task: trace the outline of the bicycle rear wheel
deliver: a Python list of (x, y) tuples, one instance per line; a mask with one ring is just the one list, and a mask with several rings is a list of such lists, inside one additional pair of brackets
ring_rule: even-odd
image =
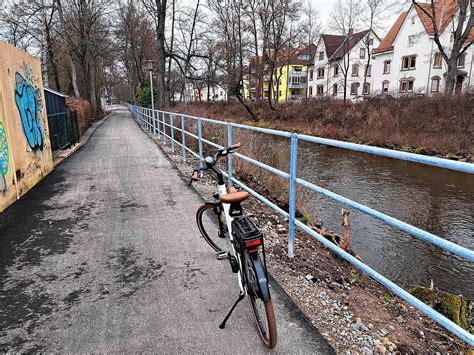
[[(226, 234), (227, 230), (224, 220), (219, 221), (219, 218), (214, 208), (219, 208), (212, 204), (203, 204), (198, 208), (196, 215), (196, 221), (201, 234), (208, 244), (217, 252), (231, 251), (231, 245), (230, 240)], [(220, 214), (221, 218), (223, 218), (224, 214)], [(220, 224), (222, 227), (222, 232), (220, 229)]]
[(266, 274), (262, 260), (259, 252), (251, 253), (245, 250), (245, 267), (248, 295), (255, 318), (257, 327), (260, 335), (266, 347), (273, 350), (277, 343), (277, 329), (276, 322), (272, 300), (271, 300), (268, 286), (268, 282), (266, 279)]

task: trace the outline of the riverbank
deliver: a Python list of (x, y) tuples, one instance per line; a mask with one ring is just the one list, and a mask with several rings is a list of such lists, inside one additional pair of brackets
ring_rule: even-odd
[(258, 121), (253, 120), (243, 106), (237, 102), (226, 103), (222, 102), (209, 103), (203, 102), (194, 102), (190, 104), (180, 104), (171, 108), (171, 110), (196, 116), (231, 121), (268, 128), (290, 131), (358, 143), (469, 162), (474, 161), (474, 98), (467, 96), (445, 97), (446, 96), (432, 97), (406, 98), (385, 100), (372, 99), (361, 104), (349, 104), (345, 110), (341, 102), (334, 100), (311, 100), (285, 104), (280, 107), (282, 116), (270, 110), (265, 102), (248, 103), (257, 115)]
[[(297, 232), (297, 246), (296, 257), (291, 260), (286, 256), (287, 238), (286, 222), (272, 210), (255, 199), (251, 199), (244, 204), (248, 214), (264, 230), (267, 250), (267, 260), (270, 273), (335, 349), (339, 352), (350, 351), (385, 354), (389, 351), (399, 351), (403, 353), (439, 352), (444, 353), (450, 352), (459, 353), (466, 345), (460, 340), (455, 338), (427, 317), (346, 262), (336, 256), (313, 239), (302, 233)], [(188, 162), (183, 162), (180, 154), (173, 153), (169, 146), (159, 142), (170, 158), (187, 178), (198, 162), (188, 156)], [(208, 179), (201, 179), (194, 187), (206, 199), (210, 199), (215, 189), (214, 183)], [(263, 186), (251, 180), (245, 181), (256, 190), (262, 192)]]

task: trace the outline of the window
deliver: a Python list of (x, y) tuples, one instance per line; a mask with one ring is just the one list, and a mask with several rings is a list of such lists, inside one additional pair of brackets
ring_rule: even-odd
[(351, 84), (351, 89), (350, 91), (351, 95), (358, 95), (358, 88), (360, 84), (357, 82), (355, 82)]
[(325, 52), (321, 51), (319, 53), (319, 59), (320, 61), (324, 60), (324, 53)]
[(298, 76), (292, 76), (291, 79), (291, 83), (294, 84), (299, 84), (300, 82), (300, 77)]
[(414, 86), (414, 79), (412, 78), (408, 78), (406, 79), (402, 79), (400, 82), (400, 93), (408, 93), (413, 92)]
[(368, 41), (369, 46), (372, 46), (373, 44), (373, 39), (371, 38), (369, 38)]
[(309, 80), (312, 81), (314, 76), (314, 71), (312, 70), (310, 70), (309, 75)]
[(415, 24), (415, 17), (414, 15), (411, 19), (411, 24)]
[(360, 59), (365, 59), (365, 55), (366, 51), (365, 48), (360, 48)]
[(296, 72), (301, 72), (302, 71), (302, 67), (298, 66), (294, 66), (296, 67), (293, 67), (293, 71)]
[(382, 84), (382, 93), (388, 93), (389, 89), (389, 81), (383, 81)]
[(413, 46), (415, 41), (415, 36), (413, 35), (409, 35), (408, 38), (408, 46)]
[(359, 74), (359, 65), (357, 64), (353, 64), (352, 67), (352, 76), (358, 76)]
[(416, 55), (409, 55), (411, 56), (406, 56), (402, 57), (402, 70), (411, 70), (415, 69), (416, 65)]
[(370, 95), (370, 83), (365, 83), (363, 86), (363, 95)]
[(333, 74), (334, 72), (333, 76), (336, 77), (338, 76), (339, 68), (339, 67), (336, 63), (333, 67)]
[(311, 86), (309, 86), (309, 96), (312, 97), (313, 93), (313, 87)]
[(438, 53), (435, 53), (434, 58), (433, 68), (441, 68), (442, 66), (442, 56), (440, 52), (436, 52)]
[(306, 76), (302, 76), (300, 80), (301, 83), (306, 83), (307, 81), (307, 77)]
[(281, 90), (279, 90), (279, 91), (279, 95), (281, 98), (282, 94)]
[(391, 64), (391, 60), (388, 60), (384, 62), (384, 67), (383, 74), (389, 74), (390, 72)]
[(317, 78), (319, 79), (324, 78), (325, 72), (325, 71), (324, 67), (320, 68), (319, 67), (317, 74)]
[(371, 71), (372, 65), (367, 65), (366, 70), (366, 77), (371, 77)]
[(450, 42), (454, 42), (455, 33), (453, 32), (451, 32), (450, 38)]
[(302, 54), (298, 56), (298, 59), (301, 60), (311, 60), (311, 55), (309, 54)]
[(317, 88), (317, 94), (318, 96), (322, 96), (324, 92), (324, 86), (322, 85), (318, 85)]
[(431, 84), (431, 92), (437, 92), (439, 91), (440, 83), (440, 77), (438, 76), (434, 76), (436, 77), (432, 77)]
[(333, 96), (337, 96), (338, 92), (338, 84), (336, 83), (337, 84), (333, 84)]
[(464, 53), (460, 55), (458, 59), (458, 64), (456, 65), (460, 68), (464, 68), (465, 64), (465, 61), (466, 53)]

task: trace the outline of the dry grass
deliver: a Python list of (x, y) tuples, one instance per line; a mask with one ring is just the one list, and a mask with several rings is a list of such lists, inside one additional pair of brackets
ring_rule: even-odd
[(280, 129), (315, 135), (334, 139), (338, 139), (392, 148), (409, 148), (420, 153), (431, 155), (445, 155), (451, 153), (466, 155), (474, 155), (474, 98), (468, 95), (452, 97), (443, 96), (392, 99), (386, 100), (372, 99), (360, 104), (349, 104), (345, 109), (341, 101), (334, 100), (309, 100), (302, 102), (285, 104), (281, 106), (286, 119), (279, 119), (277, 114), (268, 108), (266, 102), (254, 103), (253, 107), (259, 118), (258, 122), (254, 123), (240, 103), (203, 103), (182, 104), (173, 108), (173, 110), (197, 116), (256, 124), (264, 127)]

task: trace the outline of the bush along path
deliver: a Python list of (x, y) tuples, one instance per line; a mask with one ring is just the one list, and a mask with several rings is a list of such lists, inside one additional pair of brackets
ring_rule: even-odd
[[(250, 216), (264, 231), (267, 250), (267, 260), (270, 273), (311, 322), (338, 352), (350, 350), (367, 353), (376, 352), (384, 354), (395, 351), (416, 353), (421, 352), (458, 352), (467, 348), (467, 344), (453, 336), (429, 318), (404, 301), (395, 296), (379, 284), (305, 234), (297, 232), (296, 240), (297, 246), (295, 259), (287, 258), (287, 221), (267, 206), (252, 197), (245, 202), (245, 209)], [(191, 176), (193, 168), (198, 165), (198, 160), (193, 158), (188, 154), (186, 163), (182, 159), (181, 151), (174, 153), (169, 145), (150, 135), (155, 142), (161, 146), (186, 179)], [(211, 199), (215, 189), (213, 181), (204, 178), (192, 186), (206, 199)], [(258, 192), (263, 192), (264, 187), (246, 176), (245, 183)], [(337, 236), (337, 233), (327, 231), (328, 235)]]

